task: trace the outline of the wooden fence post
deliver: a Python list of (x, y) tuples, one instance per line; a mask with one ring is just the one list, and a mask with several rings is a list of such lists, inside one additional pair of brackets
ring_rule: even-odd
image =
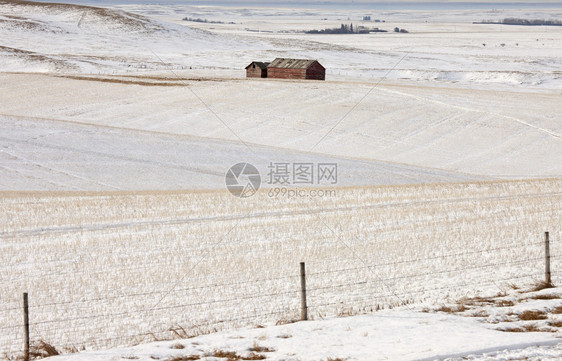
[(300, 266), (301, 290), (301, 320), (306, 321), (304, 320), (308, 320), (307, 310), (306, 289), (306, 282), (305, 263), (301, 261)]
[(28, 298), (28, 293), (23, 293), (23, 309), (24, 315), (23, 313), (24, 319), (24, 361), (29, 361), (30, 359), (29, 347), (30, 343), (29, 338), (29, 321)]
[(550, 247), (549, 236), (549, 232), (545, 232), (545, 283), (549, 285), (552, 283), (551, 277), (550, 258)]

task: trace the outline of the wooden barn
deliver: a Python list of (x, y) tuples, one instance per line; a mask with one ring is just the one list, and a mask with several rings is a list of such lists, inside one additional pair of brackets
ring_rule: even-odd
[(259, 62), (253, 61), (255, 62), (250, 63), (245, 69), (246, 69), (246, 74), (247, 78), (267, 78), (268, 76), (268, 67), (269, 63)]
[(317, 60), (297, 59), (277, 58), (267, 66), (267, 78), (293, 79), (304, 79), (325, 80), (325, 69)]

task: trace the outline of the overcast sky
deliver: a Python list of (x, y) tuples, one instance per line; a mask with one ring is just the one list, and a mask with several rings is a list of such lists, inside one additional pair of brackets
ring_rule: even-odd
[(98, 5), (121, 4), (170, 4), (203, 5), (261, 6), (272, 7), (278, 5), (282, 6), (307, 7), (355, 8), (360, 9), (406, 9), (410, 8), (415, 9), (421, 8), (430, 9), (448, 8), (451, 9), (469, 9), (473, 7), (478, 9), (525, 8), (538, 8), (542, 7), (555, 8), (562, 8), (562, 0), (541, 0), (537, 1), (521, 0), (34, 0), (45, 2), (55, 2)]
[[(363, 4), (381, 4), (404, 3), (491, 3), (518, 3), (530, 5), (540, 3), (553, 3), (562, 5), (562, 0), (541, 0), (537, 1), (521, 0), (74, 0), (76, 1), (70, 0), (66, 1), (62, 0), (56, 2), (66, 2), (70, 3), (77, 2), (109, 2), (118, 3), (123, 2), (132, 3), (136, 2), (147, 3), (192, 3), (197, 2), (220, 3), (260, 3), (264, 4), (271, 3), (289, 2), (296, 3), (316, 3)], [(37, 0), (35, 1), (50, 2), (53, 2), (49, 0)]]

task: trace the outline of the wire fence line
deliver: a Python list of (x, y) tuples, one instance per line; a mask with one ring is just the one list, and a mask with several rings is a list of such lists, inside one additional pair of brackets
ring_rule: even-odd
[[(456, 257), (464, 255), (469, 255), (478, 254), (484, 252), (490, 252), (504, 249), (506, 250), (513, 249), (513, 247), (526, 246), (542, 245), (542, 242), (536, 243), (516, 244), (482, 250), (456, 253), (415, 260), (405, 260), (389, 263), (392, 264), (407, 263), (411, 262), (436, 259), (448, 257)], [(117, 268), (96, 271), (95, 274), (101, 274), (111, 272), (116, 270), (125, 271), (146, 269), (146, 265), (134, 265), (136, 266), (123, 267), (116, 269)], [(68, 274), (75, 274), (87, 271), (75, 270), (62, 272), (52, 272), (48, 274), (44, 274), (35, 277), (43, 277), (51, 275), (54, 275), (58, 277)], [(75, 259), (62, 261), (60, 260), (51, 260), (46, 263), (60, 263), (65, 262), (74, 264), (78, 262), (86, 261), (89, 259), (95, 259), (95, 256), (91, 256), (87, 259)], [(155, 262), (150, 265), (155, 267), (166, 263), (164, 262)], [(7, 269), (14, 266), (5, 265), (0, 267)], [(17, 280), (13, 278), (6, 281), (10, 282)], [(19, 268), (26, 263), (18, 263)], [(328, 272), (340, 272), (340, 270), (334, 270)], [(253, 251), (246, 251), (247, 255)], [(373, 265), (372, 267), (377, 267), (382, 265)], [(27, 265), (31, 265), (31, 263), (27, 263)], [(247, 282), (253, 282), (252, 280)], [(358, 267), (363, 268), (364, 266)], [(382, 264), (387, 265), (389, 264)]]
[(509, 246), (492, 248), (483, 250), (455, 253), (437, 256), (422, 258), (392, 262), (380, 264), (376, 264), (368, 266), (363, 266), (351, 268), (331, 270), (327, 271), (308, 273), (310, 275), (326, 274), (331, 273), (336, 273), (361, 269), (368, 267), (373, 268), (385, 266), (389, 266), (407, 263), (411, 263), (427, 261), (431, 260), (462, 256), (467, 255), (471, 255), (482, 254), (502, 250), (511, 250), (518, 247), (522, 248), (523, 247), (543, 245), (543, 241), (539, 243), (517, 244), (513, 244)]
[[(513, 244), (505, 247), (499, 247), (477, 251), (462, 252), (424, 258), (369, 265), (368, 267), (373, 268), (396, 265), (400, 264), (421, 262), (446, 258), (488, 253), (501, 250), (510, 250), (517, 247), (536, 246), (544, 244), (538, 243), (521, 244), (517, 245)], [(108, 295), (103, 297), (89, 298), (74, 300), (40, 304), (42, 305), (29, 305), (30, 309), (67, 304), (95, 302), (105, 301), (122, 298), (128, 298), (143, 297), (151, 295), (160, 295), (169, 292), (168, 288), (160, 290), (128, 294)], [(197, 287), (177, 288), (173, 292), (193, 291), (204, 289), (231, 286), (241, 286), (246, 284), (289, 279), (297, 279), (299, 275), (288, 275), (290, 276), (276, 277), (263, 279), (255, 279), (244, 281), (239, 281), (232, 283), (214, 283)], [(335, 273), (351, 272), (367, 268), (367, 266), (311, 272), (306, 274), (309, 276), (323, 275)], [(407, 275), (396, 278), (383, 279), (382, 281), (387, 281), (424, 276), (432, 273), (414, 275)], [(0, 312), (14, 311), (21, 310), (21, 306), (17, 306), (13, 303), (11, 308), (0, 309)], [(448, 273), (462, 271), (477, 268), (481, 266), (442, 271), (442, 273)], [(513, 264), (515, 263), (497, 263), (484, 266), (481, 268)], [(542, 258), (537, 258), (534, 260), (539, 260)]]
[[(287, 323), (299, 320), (301, 297), (298, 269), (294, 264), (294, 272), (274, 277), (256, 277), (251, 279), (204, 283), (205, 277), (193, 278), (194, 284), (174, 289), (164, 288), (143, 292), (126, 292), (95, 297), (80, 295), (76, 298), (47, 302), (36, 302), (30, 289), (30, 328), (32, 341), (43, 340), (63, 352), (129, 345), (140, 342), (187, 337), (233, 327), (259, 325), (267, 323)], [(424, 257), (370, 263), (352, 267), (333, 267), (315, 261), (309, 262), (309, 271), (306, 275), (308, 307), (310, 319), (356, 314), (419, 303), (443, 301), (443, 293), (459, 297), (502, 287), (509, 287), (510, 283), (530, 285), (541, 280), (544, 274), (544, 242), (526, 242), (468, 251), (443, 253)], [(0, 303), (0, 355), (11, 359), (21, 353), (23, 348), (22, 303)], [(562, 255), (552, 251), (550, 260), (554, 266), (553, 280), (557, 283), (562, 277), (558, 267)], [(169, 295), (165, 303), (154, 305), (157, 296)], [(550, 240), (551, 249), (558, 251), (559, 242)]]
[[(308, 276), (324, 275), (334, 273), (341, 273), (359, 270), (369, 268), (374, 268), (386, 266), (394, 266), (406, 263), (413, 263), (459, 256), (481, 254), (507, 249), (512, 250), (517, 247), (523, 248), (532, 245), (541, 245), (544, 243), (532, 243), (534, 244), (512, 245), (508, 247), (500, 247), (478, 251), (467, 252), (448, 254), (431, 257), (385, 263), (366, 265), (357, 267), (331, 270), (307, 273)], [(474, 269), (481, 269), (498, 266), (517, 265), (526, 263), (532, 261), (542, 260), (541, 256), (520, 261), (493, 263), (482, 266), (475, 266), (452, 269), (434, 272), (429, 272), (417, 274), (412, 274), (377, 280), (382, 281), (398, 280), (408, 278), (412, 278), (443, 273), (451, 273)], [(128, 298), (160, 294), (169, 292), (168, 288), (163, 290), (153, 291), (130, 294), (123, 294), (112, 296), (92, 298), (50, 303), (46, 303), (39, 305), (31, 305), (30, 308), (40, 308), (48, 306), (77, 303), (83, 303), (108, 300), (120, 298)], [(288, 279), (300, 277), (296, 275), (290, 275), (288, 276), (257, 279), (227, 283), (217, 283), (193, 287), (175, 289), (174, 292), (199, 290), (203, 289), (230, 286), (238, 286), (246, 284)], [(21, 307), (8, 308), (0, 309), (0, 312), (16, 310), (21, 309)], [(559, 257), (551, 256), (551, 260)], [(272, 293), (271, 295), (277, 295), (280, 293)], [(216, 303), (221, 301), (212, 301)], [(267, 296), (268, 294), (262, 295)]]
[[(542, 243), (514, 244), (503, 247), (499, 247), (476, 251), (464, 252), (448, 254), (430, 257), (397, 261), (349, 268), (319, 271), (308, 273), (309, 276), (355, 271), (367, 268), (374, 268), (386, 266), (393, 266), (401, 264), (421, 262), (446, 258), (489, 253), (501, 250), (511, 250), (518, 247), (538, 246), (544, 244)], [(86, 299), (75, 300), (37, 305), (29, 306), (32, 308), (69, 303), (81, 303), (90, 302), (120, 298), (127, 298), (151, 295), (162, 294), (169, 292), (168, 288), (161, 290), (131, 294), (124, 294)], [(287, 279), (294, 278), (298, 278), (297, 274), (291, 276), (287, 276), (259, 279), (255, 279), (244, 281), (239, 281), (232, 283), (215, 283), (197, 287), (179, 288), (175, 289), (176, 292), (183, 291), (191, 291), (200, 289), (221, 287), (228, 286), (238, 286), (250, 283)], [(131, 270), (128, 268), (119, 268), (113, 271)], [(15, 306), (7, 310), (17, 309), (21, 308)], [(137, 267), (134, 269), (144, 269), (148, 267)], [(456, 270), (447, 270), (443, 272), (453, 272)], [(67, 274), (62, 272), (59, 276)], [(493, 264), (489, 266), (500, 265), (498, 264)], [(468, 268), (463, 268), (459, 270), (465, 270)], [(110, 270), (106, 270), (108, 273)], [(7, 309), (1, 310), (1, 312)]]

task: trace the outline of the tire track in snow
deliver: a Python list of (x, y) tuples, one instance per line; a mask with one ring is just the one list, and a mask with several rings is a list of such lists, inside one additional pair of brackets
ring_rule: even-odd
[(392, 90), (384, 87), (380, 87), (379, 89), (388, 93), (410, 97), (418, 100), (423, 102), (427, 102), (448, 107), (466, 111), (473, 112), (483, 113), (492, 116), (500, 117), (514, 121), (547, 134), (558, 139), (562, 139), (562, 134), (557, 133), (549, 129), (543, 128), (530, 123), (518, 118), (510, 116), (504, 114), (500, 114), (484, 110), (463, 106), (448, 103), (441, 101), (420, 96), (396, 90)]
[[(116, 190), (122, 190), (122, 189), (112, 185), (105, 183), (100, 182), (95, 180), (70, 173), (63, 170), (48, 166), (44, 164), (16, 155), (4, 150), (1, 151), (9, 155), (15, 159), (24, 162), (22, 163), (45, 169), (53, 173), (58, 173), (68, 177), (77, 179), (98, 185), (104, 186)], [(6, 140), (18, 143), (20, 142), (6, 138), (0, 136), (0, 139)], [(73, 186), (74, 189), (79, 190), (80, 188)], [(66, 186), (63, 184), (59, 184), (59, 186)], [(23, 143), (32, 143), (27, 141)]]
[[(286, 211), (258, 212), (256, 213), (201, 217), (182, 218), (159, 220), (150, 220), (126, 222), (56, 227), (47, 227), (14, 231), (6, 231), (0, 232), (0, 238), (14, 238), (42, 234), (93, 231), (124, 228), (182, 224), (224, 221), (233, 221), (243, 219), (270, 218), (290, 217), (317, 214), (344, 212), (348, 212), (371, 209), (395, 207), (411, 206), (427, 204), (439, 204), (469, 202), (475, 201), (473, 197), (460, 197), (462, 198), (439, 199), (432, 199), (410, 202), (411, 201), (399, 202), (389, 202), (359, 206), (350, 206)], [(522, 195), (494, 196), (479, 197), (478, 200), (503, 200), (527, 198), (538, 198), (562, 196), (562, 192), (552, 192), (550, 193), (533, 193)]]
[[(11, 139), (0, 136), (0, 140), (4, 140), (22, 144), (32, 144), (44, 148), (69, 152), (69, 151), (81, 154), (88, 154), (95, 155), (115, 161), (116, 160), (128, 161), (134, 163), (150, 165), (155, 165), (189, 171), (191, 172), (211, 175), (216, 176), (224, 176), (222, 172), (207, 170), (200, 168), (175, 164), (154, 161), (128, 156), (113, 154), (87, 149), (82, 149), (74, 147), (54, 145), (52, 144), (35, 142)], [(101, 185), (104, 185), (119, 190), (120, 188), (97, 182)]]

